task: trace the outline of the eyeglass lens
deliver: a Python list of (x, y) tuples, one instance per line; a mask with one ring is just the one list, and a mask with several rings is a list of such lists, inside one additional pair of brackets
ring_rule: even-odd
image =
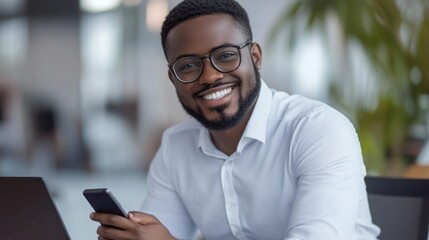
[[(210, 56), (211, 62), (216, 69), (221, 72), (230, 72), (238, 68), (241, 60), (239, 49), (235, 47), (230, 46), (217, 49)], [(200, 75), (202, 71), (203, 65), (202, 59), (199, 57), (186, 57), (179, 60), (173, 65), (173, 69), (176, 75), (180, 80), (184, 82), (188, 82), (196, 80)]]

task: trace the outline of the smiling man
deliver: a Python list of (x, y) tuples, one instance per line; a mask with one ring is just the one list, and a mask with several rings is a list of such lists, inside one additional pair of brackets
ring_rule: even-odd
[(128, 219), (108, 214), (93, 213), (90, 218), (103, 224), (97, 229), (100, 239), (193, 239), (198, 229), (206, 239), (241, 239), (336, 240), (375, 239), (380, 230), (371, 221), (364, 181), (365, 172), (358, 138), (350, 121), (337, 111), (325, 104), (296, 95), (292, 95), (269, 88), (259, 75), (262, 61), (262, 51), (260, 45), (253, 41), (251, 29), (246, 11), (234, 0), (185, 0), (175, 7), (166, 18), (161, 35), (163, 48), (168, 64), (168, 76), (176, 90), (178, 98), (185, 110), (192, 118), (165, 131), (161, 145), (150, 168), (148, 179), (148, 195), (141, 212), (135, 211), (129, 213)]

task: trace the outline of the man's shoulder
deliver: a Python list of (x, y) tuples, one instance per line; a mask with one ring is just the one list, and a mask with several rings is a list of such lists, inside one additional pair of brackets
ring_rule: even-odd
[(273, 91), (273, 98), (271, 111), (270, 115), (274, 118), (284, 119), (286, 118), (291, 120), (306, 117), (323, 112), (336, 112), (336, 110), (325, 103), (315, 100), (299, 95), (289, 95), (286, 93), (277, 91)]

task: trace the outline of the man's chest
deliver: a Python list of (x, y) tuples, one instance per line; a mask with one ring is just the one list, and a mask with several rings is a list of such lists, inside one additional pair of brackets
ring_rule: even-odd
[(295, 186), (285, 164), (286, 160), (269, 162), (250, 154), (240, 156), (235, 159), (230, 159), (225, 161), (215, 160), (217, 164), (190, 165), (184, 177), (179, 178), (178, 192), (191, 217), (208, 239), (215, 238), (219, 239), (231, 235), (234, 228), (238, 228), (250, 239), (258, 239), (259, 234), (267, 234), (271, 236), (282, 237), (286, 229), (295, 192)]

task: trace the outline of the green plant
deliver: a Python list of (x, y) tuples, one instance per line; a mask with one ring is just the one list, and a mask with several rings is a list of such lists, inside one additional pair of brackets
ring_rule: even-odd
[[(298, 0), (286, 8), (273, 27), (269, 38), (271, 42), (286, 30), (290, 50), (294, 48), (300, 36), (309, 30), (320, 29), (329, 40), (329, 24), (334, 19), (337, 24), (338, 35), (341, 39), (346, 63), (337, 61), (336, 66), (350, 68), (353, 64), (349, 57), (354, 47), (359, 49), (368, 63), (369, 68), (374, 76), (370, 79), (372, 88), (365, 92), (347, 91), (347, 88), (353, 88), (356, 81), (350, 73), (347, 77), (337, 75), (338, 71), (332, 71), (331, 76), (330, 97), (332, 102), (343, 109), (354, 122), (361, 142), (364, 159), (369, 170), (385, 174), (392, 174), (392, 169), (399, 169), (406, 164), (403, 148), (406, 141), (410, 126), (421, 120), (426, 111), (421, 103), (422, 96), (429, 94), (429, 2), (425, 0), (402, 1), (396, 0)], [(331, 52), (339, 52), (333, 49), (331, 44)]]

